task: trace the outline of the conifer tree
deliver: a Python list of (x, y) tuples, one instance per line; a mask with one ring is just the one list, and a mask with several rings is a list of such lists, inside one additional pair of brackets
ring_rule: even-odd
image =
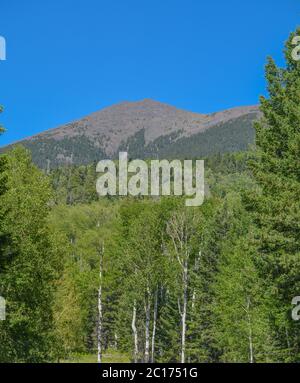
[(300, 339), (299, 326), (291, 320), (291, 301), (294, 296), (299, 295), (300, 287), (299, 271), (300, 267), (300, 198), (300, 106), (300, 61), (295, 61), (292, 54), (294, 48), (293, 39), (296, 35), (300, 35), (300, 28), (292, 34), (286, 44), (285, 52), (286, 68), (278, 68), (273, 60), (269, 57), (266, 69), (266, 77), (268, 84), (269, 98), (261, 97), (261, 110), (264, 116), (256, 125), (257, 158), (252, 164), (253, 173), (260, 190), (254, 195), (246, 199), (249, 210), (253, 212), (257, 230), (257, 250), (259, 254), (258, 263), (259, 272), (266, 282), (265, 287), (272, 301), (273, 308), (270, 312), (269, 319), (275, 337), (277, 361), (299, 361), (299, 345)]

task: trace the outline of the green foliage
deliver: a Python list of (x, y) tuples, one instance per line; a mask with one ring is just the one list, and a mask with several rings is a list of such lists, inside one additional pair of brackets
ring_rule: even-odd
[[(190, 138), (181, 137), (179, 132), (147, 145), (143, 130), (121, 146), (129, 149), (131, 157), (177, 157), (206, 156), (206, 197), (203, 206), (186, 209), (183, 198), (97, 198), (95, 164), (87, 164), (99, 159), (92, 143), (83, 141), (79, 150), (77, 140), (63, 141), (64, 158), (57, 159), (57, 142), (40, 142), (32, 149), (47, 174), (40, 172), (32, 163), (27, 151), (19, 148), (0, 156), (0, 294), (7, 300), (7, 320), (0, 323), (0, 362), (95, 361), (99, 323), (99, 290), (103, 312), (101, 343), (105, 361), (137, 361), (178, 362), (183, 358), (189, 362), (299, 362), (300, 336), (298, 324), (291, 319), (291, 299), (300, 292), (300, 198), (300, 63), (291, 60), (292, 34), (286, 45), (286, 68), (280, 70), (270, 58), (266, 70), (270, 98), (261, 98), (262, 119), (256, 124), (256, 144), (253, 151), (243, 153), (255, 136), (252, 124), (254, 116), (250, 115), (211, 129)], [(68, 157), (73, 161), (69, 166), (55, 168)]]
[[(56, 298), (54, 303), (55, 311), (54, 317), (56, 332), (60, 340), (64, 357), (75, 352), (93, 351), (96, 346), (95, 337), (97, 310), (97, 290), (99, 286), (98, 276), (99, 272), (99, 254), (103, 244), (108, 247), (108, 243), (112, 234), (111, 225), (116, 218), (115, 206), (109, 203), (104, 205), (100, 204), (84, 205), (73, 207), (62, 206), (53, 210), (50, 219), (51, 226), (57, 228), (64, 236), (69, 249), (63, 275), (57, 287)], [(110, 321), (113, 314), (113, 307), (111, 308), (112, 293), (106, 298), (106, 284), (104, 288), (105, 311), (106, 315), (105, 321)], [(105, 257), (105, 269), (111, 263), (111, 259)], [(107, 332), (105, 336), (110, 337), (111, 332)], [(111, 273), (105, 281), (110, 280)]]
[(6, 298), (7, 306), (7, 320), (0, 323), (0, 361), (31, 362), (47, 361), (51, 360), (54, 343), (52, 320), (52, 302), (55, 282), (58, 278), (62, 255), (60, 234), (55, 231), (50, 231), (47, 222), (51, 192), (48, 179), (33, 165), (27, 152), (20, 147), (0, 159), (4, 166), (1, 170), (1, 180), (4, 184), (0, 198), (0, 273), (1, 277), (0, 288), (0, 295)]
[(224, 362), (266, 362), (275, 361), (270, 342), (272, 341), (268, 323), (268, 312), (273, 309), (269, 304), (264, 288), (264, 283), (260, 276), (256, 267), (256, 253), (253, 244), (253, 230), (251, 221), (242, 204), (240, 196), (234, 192), (226, 196), (222, 208), (225, 219), (226, 233), (221, 242), (220, 255), (217, 268), (217, 272), (213, 285), (213, 297), (211, 309), (213, 313), (211, 333), (214, 339), (215, 346), (218, 351), (218, 358)]
[(98, 200), (98, 197), (95, 186), (97, 177), (96, 170), (96, 164), (83, 166), (68, 166), (55, 169), (50, 173), (50, 176), (53, 188), (55, 192), (54, 199), (56, 204), (66, 204), (71, 205), (79, 203), (89, 203)]
[(291, 319), (290, 306), (292, 298), (298, 294), (300, 289), (300, 277), (299, 273), (300, 259), (300, 228), (299, 224), (300, 210), (299, 196), (300, 192), (300, 166), (299, 162), (300, 150), (300, 113), (299, 109), (300, 95), (300, 64), (292, 59), (291, 52), (291, 40), (295, 34), (291, 34), (290, 38), (287, 43), (285, 52), (287, 64), (285, 69), (278, 68), (270, 57), (266, 69), (266, 75), (270, 97), (261, 99), (262, 120), (256, 124), (258, 155), (256, 160), (251, 163), (255, 179), (261, 189), (260, 193), (248, 195), (246, 199), (248, 209), (252, 214), (256, 225), (257, 249), (260, 255), (259, 264), (259, 272), (266, 282), (266, 288), (272, 301), (273, 308), (269, 318), (272, 330), (276, 335), (277, 352), (279, 360), (299, 360), (299, 331), (297, 326)]

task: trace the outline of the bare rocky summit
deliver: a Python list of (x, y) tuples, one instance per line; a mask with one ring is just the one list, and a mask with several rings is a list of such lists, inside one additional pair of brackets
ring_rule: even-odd
[[(107, 157), (108, 158), (115, 158), (119, 150), (128, 150), (131, 156), (148, 157), (156, 157), (180, 155), (180, 147), (182, 147), (182, 156), (186, 156), (189, 151), (188, 146), (192, 146), (191, 155), (196, 156), (211, 154), (202, 149), (201, 138), (211, 153), (222, 152), (244, 149), (245, 142), (228, 148), (228, 139), (223, 140), (228, 133), (228, 127), (234, 130), (239, 129), (241, 133), (247, 124), (247, 135), (252, 128), (252, 122), (259, 115), (258, 106), (240, 107), (209, 114), (201, 114), (182, 110), (166, 104), (149, 99), (135, 102), (123, 102), (104, 109), (78, 120), (41, 133), (20, 142), (32, 151), (33, 160), (43, 168), (46, 162), (50, 162), (52, 167), (67, 163), (84, 164)], [(217, 145), (214, 151), (215, 135), (219, 137), (224, 147)], [(195, 142), (199, 142), (199, 152), (195, 146)], [(208, 134), (213, 129), (219, 129), (213, 134)], [(251, 137), (245, 137), (246, 141), (251, 141)], [(211, 135), (211, 142), (206, 143)], [(222, 129), (225, 135), (222, 139)]]

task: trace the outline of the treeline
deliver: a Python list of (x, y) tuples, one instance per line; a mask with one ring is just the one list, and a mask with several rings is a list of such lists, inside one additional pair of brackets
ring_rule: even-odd
[[(78, 166), (71, 165), (50, 170), (44, 173), (49, 175), (54, 194), (54, 201), (56, 205), (64, 204), (69, 205), (73, 205), (87, 203), (102, 200), (102, 196), (100, 200), (95, 187), (97, 179), (99, 175), (96, 171), (97, 161), (91, 164)], [(250, 172), (247, 165), (249, 160), (253, 158), (255, 154), (251, 152), (239, 152), (237, 153), (219, 154), (204, 158), (205, 164), (205, 173), (207, 182), (207, 186), (215, 192), (220, 184), (222, 184), (227, 178), (229, 183), (235, 183), (235, 175), (243, 173), (245, 177), (250, 177)], [(110, 196), (108, 197), (111, 201), (114, 197)], [(173, 174), (171, 174), (171, 182), (173, 179)], [(118, 161), (116, 165), (118, 168)]]
[(134, 362), (300, 362), (300, 325), (291, 316), (293, 297), (299, 295), (300, 287), (300, 128), (300, 63), (291, 59), (293, 33), (286, 46), (287, 67), (280, 70), (270, 58), (265, 69), (270, 97), (261, 99), (262, 118), (256, 125), (256, 147), (254, 152), (213, 156), (207, 159), (206, 196), (204, 204), (196, 208), (185, 207), (182, 197), (146, 198), (108, 198), (99, 200), (95, 191), (95, 166), (68, 167), (46, 173), (35, 168), (26, 150), (19, 148), (0, 156), (0, 295), (6, 299), (7, 319), (0, 323), (0, 362), (22, 362), (63, 361), (77, 354), (95, 354), (101, 363), (106, 353), (117, 352)]

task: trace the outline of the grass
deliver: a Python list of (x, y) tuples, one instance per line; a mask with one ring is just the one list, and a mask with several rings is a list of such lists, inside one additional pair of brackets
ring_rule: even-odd
[[(107, 351), (103, 356), (103, 363), (130, 363), (130, 359), (128, 355), (120, 353), (120, 352), (113, 350), (107, 350)], [(64, 363), (97, 363), (97, 355), (96, 353), (94, 354), (76, 354), (65, 360), (64, 359)]]

